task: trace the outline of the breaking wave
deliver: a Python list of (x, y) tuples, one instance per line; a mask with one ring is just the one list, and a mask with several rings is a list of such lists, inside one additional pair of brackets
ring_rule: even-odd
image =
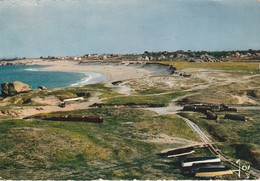
[(85, 77), (78, 82), (76, 83), (71, 84), (70, 86), (82, 86), (88, 84), (92, 84), (101, 82), (105, 80), (106, 80), (106, 76), (100, 73), (94, 72), (81, 72), (85, 74)]
[(35, 68), (27, 68), (23, 70), (27, 71), (41, 71), (39, 69)]

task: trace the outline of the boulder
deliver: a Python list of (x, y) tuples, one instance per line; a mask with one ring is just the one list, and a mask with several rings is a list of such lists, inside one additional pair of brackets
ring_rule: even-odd
[(45, 90), (48, 89), (44, 86), (38, 86), (38, 89), (41, 90)]
[(184, 105), (183, 110), (184, 111), (195, 111), (196, 109), (197, 108), (193, 105)]
[(252, 98), (259, 98), (260, 96), (260, 91), (258, 90), (247, 90), (246, 93), (246, 95)]
[(170, 74), (174, 74), (175, 73), (177, 69), (171, 65), (169, 65), (168, 70)]
[(27, 84), (22, 82), (16, 81), (12, 82), (8, 82), (4, 83), (1, 84), (2, 91), (2, 95), (6, 97), (8, 96), (12, 96), (16, 95), (20, 93), (23, 93), (31, 91), (33, 89)]

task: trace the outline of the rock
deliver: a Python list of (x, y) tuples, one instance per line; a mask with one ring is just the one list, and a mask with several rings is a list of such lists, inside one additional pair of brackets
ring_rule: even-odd
[(177, 69), (171, 65), (169, 65), (168, 70), (168, 71), (170, 74), (174, 74), (175, 73)]
[(27, 84), (22, 82), (16, 81), (12, 82), (8, 82), (4, 83), (1, 84), (2, 91), (2, 95), (6, 97), (8, 96), (12, 96), (16, 95), (20, 93), (23, 93), (31, 91), (33, 89)]
[(192, 103), (192, 101), (188, 98), (184, 98), (176, 102), (180, 105), (187, 105)]
[(235, 57), (240, 57), (241, 56), (239, 52), (236, 52), (235, 55)]
[(38, 108), (34, 108), (39, 111), (44, 110), (42, 107), (36, 107)]
[(224, 119), (236, 120), (241, 121), (246, 121), (247, 118), (243, 115), (235, 114), (226, 114), (224, 117)]
[(115, 81), (111, 83), (112, 85), (117, 86), (123, 83), (122, 81)]
[(102, 58), (103, 60), (107, 60), (108, 59), (106, 55), (105, 54)]
[(86, 98), (90, 97), (91, 93), (90, 95), (90, 92), (79, 92), (75, 94), (78, 96), (76, 97), (86, 97)]
[(46, 90), (47, 88), (44, 86), (38, 86), (38, 89), (42, 90)]
[(207, 117), (207, 119), (212, 120), (217, 120), (218, 118), (217, 114), (214, 113), (208, 110), (207, 110), (205, 114)]
[(184, 105), (183, 110), (184, 111), (195, 111), (196, 109), (197, 108), (193, 105)]
[(247, 92), (246, 90), (246, 95), (252, 98), (256, 98), (260, 97), (260, 91), (256, 90), (248, 90)]

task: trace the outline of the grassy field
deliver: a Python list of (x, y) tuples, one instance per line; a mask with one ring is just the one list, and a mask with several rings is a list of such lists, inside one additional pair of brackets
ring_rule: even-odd
[(138, 91), (139, 94), (144, 95), (156, 94), (165, 93), (169, 91), (169, 90), (164, 89), (150, 88), (151, 89), (147, 89)]
[(191, 62), (181, 61), (179, 62), (162, 62), (163, 64), (167, 64), (172, 65), (178, 69), (191, 68), (202, 68), (213, 69), (229, 71), (248, 72), (259, 73), (260, 71), (258, 62)]
[[(104, 118), (104, 124), (86, 123), (82, 123), (42, 121), (38, 119), (28, 120), (4, 120), (0, 121), (0, 163), (1, 167), (0, 172), (0, 176), (4, 179), (97, 179), (101, 178), (110, 179), (188, 179), (181, 175), (177, 165), (171, 164), (166, 164), (172, 160), (164, 160), (155, 154), (166, 148), (171, 148), (182, 145), (179, 143), (163, 143), (149, 141), (160, 134), (163, 133), (173, 137), (187, 138), (196, 141), (197, 139), (193, 132), (180, 120), (174, 116), (159, 116), (152, 112), (133, 109), (90, 109), (88, 110), (75, 111), (67, 113), (62, 112), (52, 113), (55, 115), (72, 114), (91, 115), (102, 115)], [(48, 114), (44, 114), (40, 117), (51, 116)]]
[(105, 101), (105, 104), (123, 105), (127, 104), (142, 105), (157, 104), (163, 106), (167, 106), (167, 104), (173, 99), (187, 94), (194, 93), (191, 91), (177, 91), (179, 92), (164, 93), (166, 94), (156, 95), (144, 95), (126, 96), (122, 96), (114, 97)]

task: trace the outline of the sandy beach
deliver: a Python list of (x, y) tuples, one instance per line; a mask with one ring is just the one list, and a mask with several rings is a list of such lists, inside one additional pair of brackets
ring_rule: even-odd
[[(87, 75), (85, 80), (81, 81), (81, 83), (75, 83), (74, 87), (75, 86), (81, 86), (85, 84), (93, 83), (97, 83), (101, 82), (105, 84), (110, 87), (112, 82), (130, 79), (136, 79), (144, 77), (148, 77), (153, 74), (153, 71), (139, 67), (133, 66), (129, 66), (121, 64), (109, 64), (101, 63), (103, 64), (95, 63), (90, 64), (86, 63), (80, 64), (76, 61), (67, 61), (59, 60), (53, 61), (38, 59), (28, 59), (24, 60), (20, 60), (16, 62), (17, 64), (30, 65), (40, 65), (45, 67), (37, 68), (38, 71), (52, 71), (69, 72), (84, 73)], [(46, 113), (56, 111), (66, 111), (84, 109), (88, 108), (92, 104), (102, 102), (96, 95), (85, 102), (79, 103), (77, 102), (70, 104), (64, 108), (57, 106), (61, 101), (50, 97), (43, 100), (41, 99), (36, 99), (33, 101), (40, 103), (47, 104), (46, 106), (34, 107), (24, 107), (18, 108), (14, 111), (18, 114), (13, 117), (22, 118), (29, 116), (40, 113)], [(130, 95), (132, 90), (126, 85), (124, 84), (117, 87), (116, 91), (121, 94)]]
[[(124, 65), (123, 64), (117, 65), (107, 64), (101, 63), (103, 64), (88, 64), (86, 63), (80, 64), (76, 61), (65, 61), (61, 60), (55, 61), (49, 61), (38, 59), (37, 59), (29, 61), (27, 60), (21, 61), (24, 63), (28, 65), (38, 65), (47, 66), (39, 69), (45, 71), (57, 71), (68, 72), (87, 73), (91, 72), (95, 73), (99, 73), (104, 74), (106, 78), (102, 82), (109, 84), (112, 82), (121, 80), (134, 79), (148, 76), (152, 74), (153, 73), (149, 70), (142, 68)], [(92, 80), (94, 83), (93, 79)]]

